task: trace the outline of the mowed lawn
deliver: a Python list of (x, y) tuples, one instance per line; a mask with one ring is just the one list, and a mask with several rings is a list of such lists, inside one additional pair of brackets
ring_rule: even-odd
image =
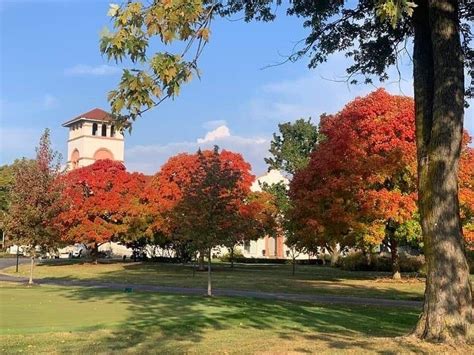
[[(366, 272), (351, 272), (325, 266), (298, 266), (295, 277), (291, 273), (291, 265), (271, 265), (237, 264), (232, 271), (228, 264), (214, 264), (213, 269), (213, 284), (214, 288), (274, 292), (315, 294), (331, 294), (395, 299), (418, 300), (423, 299), (424, 285), (424, 280), (417, 278), (405, 278), (399, 281), (390, 280), (390, 273)], [(192, 267), (183, 265), (151, 263), (115, 262), (109, 261), (97, 264), (78, 261), (60, 261), (36, 266), (34, 273), (37, 278), (52, 278), (64, 280), (98, 280), (104, 282), (115, 282), (132, 284), (143, 284), (169, 286), (206, 288), (207, 284), (207, 272), (193, 272)], [(14, 267), (1, 271), (14, 275), (28, 276), (29, 265), (21, 265), (19, 274), (15, 273)]]
[[(34, 354), (45, 353), (239, 353), (324, 352), (328, 353), (349, 351), (357, 353), (411, 351), (448, 351), (453, 352), (454, 348), (447, 348), (394, 337), (407, 333), (415, 325), (418, 315), (418, 310), (364, 307), (326, 306), (304, 303), (220, 297), (212, 298), (163, 294), (144, 292), (126, 292), (75, 287), (43, 286), (29, 287), (4, 283), (0, 283), (0, 353), (24, 352)], [(467, 348), (457, 351), (465, 352)]]

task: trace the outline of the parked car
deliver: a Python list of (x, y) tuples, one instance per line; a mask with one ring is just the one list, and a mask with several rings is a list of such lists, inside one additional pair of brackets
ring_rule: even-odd
[(79, 258), (84, 257), (88, 255), (88, 250), (85, 244), (76, 243), (73, 248), (72, 253), (72, 257), (75, 258)]

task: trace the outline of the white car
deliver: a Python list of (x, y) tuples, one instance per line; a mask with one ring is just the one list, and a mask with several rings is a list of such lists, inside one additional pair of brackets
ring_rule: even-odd
[(72, 252), (72, 256), (73, 258), (77, 258), (84, 257), (88, 255), (88, 251), (86, 246), (87, 245), (83, 244), (76, 243), (73, 248)]

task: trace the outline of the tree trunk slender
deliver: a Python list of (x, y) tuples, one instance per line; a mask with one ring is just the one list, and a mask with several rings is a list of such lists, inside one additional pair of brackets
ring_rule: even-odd
[(30, 271), (29, 280), (28, 284), (31, 285), (33, 284), (33, 276), (34, 262), (35, 258), (33, 255), (31, 258)]
[(234, 267), (234, 247), (233, 247), (231, 249), (230, 247), (230, 252), (231, 268), (233, 271)]
[(330, 264), (333, 267), (335, 267), (338, 261), (339, 257), (339, 252), (340, 252), (338, 243), (337, 242), (333, 242), (328, 248), (331, 257)]
[(415, 36), (414, 41), (414, 76), (418, 169), (418, 199), (424, 243), (427, 272), (424, 307), (423, 312), (414, 332), (417, 337), (433, 341), (466, 341), (472, 329), (472, 296), (468, 265), (466, 260), (459, 213), (458, 188), (457, 178), (463, 126), (464, 98), (464, 73), (462, 53), (460, 45), (458, 0), (418, 0), (414, 15)]
[(398, 243), (396, 239), (394, 237), (391, 233), (390, 240), (391, 259), (392, 263), (392, 278), (397, 280), (401, 279), (400, 266), (399, 256), (398, 249)]
[(207, 294), (210, 298), (212, 295), (212, 287), (211, 270), (211, 250), (209, 247), (208, 256), (208, 281)]
[(295, 276), (296, 266), (296, 259), (294, 255), (293, 254), (292, 261), (292, 276)]
[(204, 253), (203, 251), (199, 251), (198, 265), (198, 269), (199, 271), (203, 271), (205, 270), (204, 265)]

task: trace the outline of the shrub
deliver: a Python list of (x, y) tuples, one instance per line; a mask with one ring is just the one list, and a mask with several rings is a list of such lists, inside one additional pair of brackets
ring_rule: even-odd
[(406, 254), (402, 254), (401, 256), (400, 254), (400, 268), (402, 272), (413, 272), (420, 273), (418, 272), (424, 273), (424, 271), (425, 259), (423, 255), (414, 256)]
[(350, 252), (344, 257), (340, 258), (338, 263), (342, 269), (346, 270), (355, 271), (362, 271), (373, 270), (373, 265), (368, 265), (368, 261), (366, 255), (359, 251)]
[[(233, 258), (234, 262), (235, 262), (239, 259), (245, 258), (241, 250), (235, 248)], [(229, 253), (227, 253), (219, 257), (220, 260), (224, 262), (230, 262), (231, 260), (231, 254)]]
[[(345, 270), (356, 271), (379, 271), (392, 272), (392, 262), (391, 257), (383, 254), (375, 255), (374, 254), (370, 256), (370, 264), (368, 263), (368, 259), (366, 255), (359, 251), (351, 252), (344, 257), (340, 259), (340, 267)], [(399, 262), (401, 272), (419, 272), (423, 273), (423, 269), (425, 262), (423, 255), (413, 256), (404, 253), (400, 255)]]

